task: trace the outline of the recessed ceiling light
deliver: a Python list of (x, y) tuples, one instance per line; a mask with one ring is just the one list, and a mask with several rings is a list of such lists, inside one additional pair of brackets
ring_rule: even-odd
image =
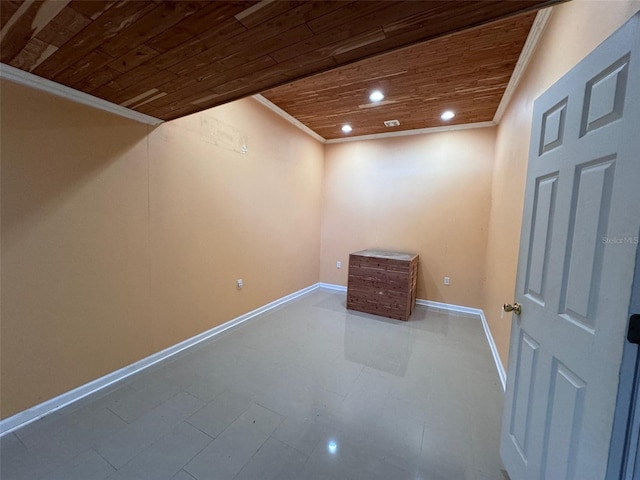
[(369, 99), (373, 102), (378, 102), (384, 99), (384, 95), (381, 91), (377, 90), (375, 90), (370, 94)]
[(441, 119), (446, 121), (450, 120), (455, 117), (455, 113), (449, 109), (441, 114)]
[(352, 127), (348, 124), (346, 124), (342, 126), (342, 132), (345, 133), (350, 133), (352, 131)]
[(332, 440), (328, 442), (327, 447), (328, 450), (330, 454), (335, 454), (337, 451), (337, 443), (333, 440)]

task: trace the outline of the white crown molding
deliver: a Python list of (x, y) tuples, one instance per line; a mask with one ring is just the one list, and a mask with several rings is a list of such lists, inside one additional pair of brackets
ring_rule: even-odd
[(50, 93), (57, 96), (68, 99), (75, 102), (86, 105), (124, 117), (143, 123), (151, 125), (159, 125), (163, 120), (126, 108), (116, 104), (52, 81), (43, 78), (8, 65), (0, 63), (0, 78), (6, 79), (17, 83)]
[(259, 102), (284, 119), (301, 130), (305, 133), (321, 143), (327, 143), (326, 139), (321, 136), (298, 120), (260, 94), (255, 94), (252, 98)]
[(418, 129), (398, 131), (386, 133), (374, 134), (349, 137), (327, 140), (326, 143), (330, 144), (379, 139), (397, 137), (445, 132), (472, 129), (492, 127), (497, 125), (492, 121), (488, 121), (486, 122), (480, 122), (447, 126), (433, 127)]
[(509, 104), (514, 93), (521, 80), (541, 38), (545, 27), (552, 12), (553, 6), (548, 8), (539, 10), (534, 21), (515, 67), (493, 119), (494, 124), (499, 124), (506, 109)]
[(426, 134), (469, 129), (492, 127), (497, 125), (492, 121), (471, 123), (467, 124), (446, 126), (434, 127), (420, 129), (397, 131), (392, 132), (348, 137), (328, 140), (321, 136), (288, 113), (258, 93), (252, 97), (259, 102), (293, 125), (297, 127), (315, 139), (324, 144), (329, 144), (368, 140), (395, 137), (414, 135)]
[(329, 144), (378, 139), (414, 135), (427, 134), (468, 129), (492, 127), (498, 125), (517, 88), (536, 49), (554, 7), (549, 7), (538, 11), (508, 84), (502, 97), (492, 121), (480, 122), (458, 125), (444, 126), (410, 130), (397, 131), (385, 133), (347, 137), (327, 140), (279, 107), (271, 102), (261, 95), (254, 95), (253, 97), (283, 118), (323, 143)]
[[(495, 126), (499, 123), (521, 79), (542, 35), (544, 29), (554, 7), (549, 7), (538, 12), (510, 80), (492, 121), (400, 131), (327, 140), (260, 94), (254, 95), (253, 98), (316, 140), (324, 144), (339, 143), (442, 132)], [(159, 125), (163, 120), (144, 114), (49, 80), (5, 64), (0, 63), (0, 77), (27, 86), (89, 106), (150, 125)]]

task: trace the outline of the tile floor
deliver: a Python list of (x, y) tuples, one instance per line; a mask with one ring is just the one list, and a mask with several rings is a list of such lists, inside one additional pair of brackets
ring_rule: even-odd
[(503, 394), (481, 323), (477, 318), (418, 307), (408, 323), (345, 310), (345, 293), (317, 290), (282, 307), (272, 310), (171, 360), (1, 438), (0, 477), (4, 480), (99, 480), (103, 479), (154, 480), (343, 479), (504, 480), (498, 449)]

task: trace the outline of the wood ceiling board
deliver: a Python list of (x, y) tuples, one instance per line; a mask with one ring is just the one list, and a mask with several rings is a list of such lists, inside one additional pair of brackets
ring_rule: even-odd
[(24, 2), (24, 0), (5, 0), (0, 2), (0, 29), (4, 28), (4, 27), (11, 17), (17, 12), (19, 8)]
[[(196, 95), (192, 94), (174, 103), (157, 108), (152, 105), (146, 105), (137, 110), (148, 115), (169, 120), (193, 113), (193, 105), (198, 105), (202, 103), (209, 104), (213, 102), (221, 104), (235, 100), (239, 96), (238, 91), (245, 91), (247, 80), (259, 92), (269, 88), (275, 83), (281, 83), (285, 80), (281, 77), (273, 77), (279, 73), (267, 69), (263, 69), (252, 73), (244, 78), (237, 78), (215, 88), (214, 92), (204, 96), (200, 91)], [(310, 61), (301, 65), (297, 61), (293, 62), (288, 66), (291, 71), (304, 75), (321, 69), (325, 70), (336, 65), (331, 57)]]
[(72, 8), (78, 12), (93, 20), (97, 19), (100, 15), (113, 6), (116, 2), (116, 0), (94, 0), (90, 1), (84, 0), (73, 0), (70, 6)]
[(124, 55), (132, 49), (155, 37), (169, 29), (184, 19), (195, 13), (206, 6), (205, 2), (182, 1), (177, 2), (162, 2), (155, 8), (145, 15), (140, 18), (128, 27), (120, 32), (113, 40), (102, 45), (101, 50), (113, 57), (117, 58)]
[(3, 28), (2, 33), (2, 40), (0, 54), (0, 61), (6, 63), (18, 57), (22, 59), (16, 63), (24, 63), (24, 55), (20, 56), (20, 53), (25, 49), (30, 51), (41, 50), (43, 49), (33, 37), (38, 33), (65, 7), (69, 0), (63, 0), (57, 3), (46, 3), (42, 0), (38, 0), (31, 2), (22, 2)]
[(86, 77), (76, 84), (74, 88), (84, 92), (94, 92), (99, 87), (112, 80), (113, 80), (122, 74), (122, 72), (116, 70), (107, 65), (96, 72)]
[[(353, 128), (351, 135), (367, 135), (387, 133), (391, 131), (420, 129), (492, 121), (535, 18), (536, 13), (528, 13), (379, 56), (358, 62), (263, 92), (264, 97), (326, 139), (345, 138), (340, 126), (348, 122)], [(373, 89), (381, 89), (385, 95), (384, 101), (377, 105), (370, 102), (367, 97)], [(450, 122), (441, 121), (440, 116), (445, 109), (455, 110), (457, 116)], [(383, 121), (398, 119), (401, 126), (389, 128), (384, 126)]]
[(50, 22), (35, 37), (45, 43), (59, 48), (63, 45), (83, 29), (91, 22), (91, 18), (75, 10), (72, 3), (70, 8), (65, 8)]
[(152, 66), (159, 69), (167, 69), (188, 59), (198, 55), (208, 50), (217, 44), (223, 44), (228, 40), (246, 31), (246, 28), (239, 23), (234, 17), (225, 19), (210, 28), (203, 34), (197, 36), (168, 50), (157, 58), (148, 63)]
[[(3, 29), (0, 50), (2, 62), (114, 103), (131, 105), (142, 112), (167, 120), (199, 111), (368, 57), (529, 10), (557, 3), (563, 0), (477, 1), (263, 1), (259, 2), (127, 0), (115, 1), (89, 0), (30, 0), (26, 2), (2, 0)], [(131, 103), (137, 96), (154, 89), (159, 93), (141, 104)]]
[[(413, 44), (486, 23), (489, 19), (493, 20), (506, 17), (540, 6), (540, 2), (528, 1), (507, 2), (503, 1), (410, 1), (408, 2), (371, 2), (375, 4), (382, 4), (382, 8), (377, 8), (372, 12), (362, 16), (351, 22), (332, 27), (324, 36), (320, 35), (315, 43), (304, 42), (288, 47), (289, 51), (302, 55), (318, 50), (327, 55), (333, 55), (339, 65), (347, 64), (354, 61)], [(353, 37), (369, 33), (381, 28), (384, 35), (378, 42), (366, 44), (358, 49), (351, 48), (341, 51), (334, 51), (340, 48), (340, 42), (349, 43)], [(338, 37), (342, 34), (344, 38), (337, 42), (331, 40), (332, 37)]]
[(124, 73), (142, 64), (147, 62), (152, 58), (158, 55), (158, 51), (146, 45), (141, 45), (132, 50), (131, 50), (115, 60), (112, 61), (107, 65), (111, 68), (121, 73)]
[(31, 72), (35, 74), (54, 81), (66, 84), (57, 77), (65, 70), (84, 58), (106, 42), (113, 39), (120, 32), (153, 9), (157, 4), (142, 2), (141, 4), (131, 3), (117, 3), (112, 5), (82, 30), (62, 46), (53, 54)]
[[(186, 46), (185, 42), (192, 40), (199, 41), (203, 41), (220, 29), (225, 22), (233, 23), (238, 26), (241, 26), (234, 17), (236, 14), (245, 10), (253, 4), (253, 2), (234, 2), (232, 3), (215, 1), (217, 2), (211, 2), (196, 15), (188, 17), (170, 29), (144, 43), (148, 46), (158, 51), (163, 53), (176, 48), (176, 46)], [(244, 27), (237, 30), (244, 31)]]
[(158, 51), (143, 44), (145, 39), (154, 38), (159, 33), (165, 31), (185, 18), (193, 14), (207, 5), (201, 2), (180, 2), (176, 4), (172, 2), (165, 2), (153, 9), (120, 32), (110, 42), (106, 42), (86, 56), (56, 76), (55, 80), (66, 85), (78, 88), (78, 83), (90, 75), (99, 71), (107, 65), (122, 73), (130, 70), (136, 66), (146, 63), (150, 60), (159, 55)]

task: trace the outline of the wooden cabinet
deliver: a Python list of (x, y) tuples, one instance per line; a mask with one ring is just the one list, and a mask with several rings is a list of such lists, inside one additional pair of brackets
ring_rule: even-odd
[(349, 266), (347, 300), (347, 309), (355, 310), (401, 320), (408, 320), (415, 305), (417, 279), (418, 255), (385, 251), (366, 250), (349, 254)]

